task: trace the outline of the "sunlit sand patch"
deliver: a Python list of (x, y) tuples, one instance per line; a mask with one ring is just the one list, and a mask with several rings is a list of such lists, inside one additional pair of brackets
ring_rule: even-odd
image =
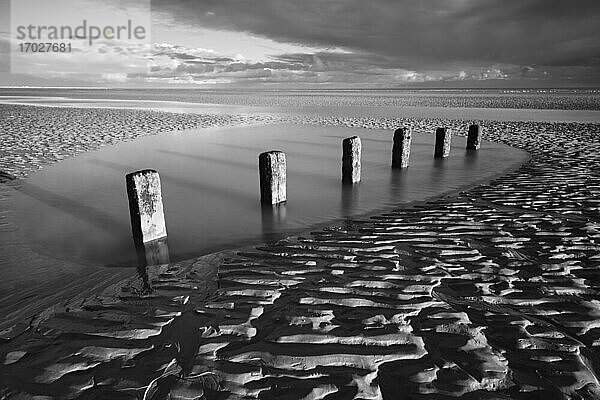
[(146, 348), (134, 348), (130, 349), (120, 348), (114, 348), (90, 346), (86, 346), (74, 354), (81, 356), (97, 361), (105, 362), (117, 359), (121, 359), (126, 361), (142, 353), (152, 350), (153, 346)]
[(230, 281), (234, 282), (251, 285), (279, 286), (279, 287), (283, 286), (287, 287), (297, 285), (303, 281), (299, 279), (291, 280), (293, 279), (286, 279), (282, 278), (278, 279), (259, 278), (255, 279), (243, 278), (234, 278)]
[(122, 339), (127, 339), (134, 340), (147, 339), (150, 337), (158, 335), (162, 332), (162, 326), (160, 326), (155, 328), (137, 329), (109, 332), (90, 332), (87, 334), (94, 336), (99, 336), (115, 338)]
[(351, 345), (374, 346), (388, 346), (409, 344), (418, 342), (414, 336), (399, 332), (400, 333), (386, 335), (374, 336), (352, 336), (354, 337), (323, 335), (305, 334), (286, 336), (281, 336), (277, 338), (277, 342), (282, 343), (295, 343), (318, 344), (332, 344)]
[(257, 331), (255, 327), (252, 325), (252, 321), (260, 317), (264, 311), (264, 307), (255, 307), (251, 309), (250, 314), (247, 321), (241, 324), (235, 325), (219, 325), (219, 335), (226, 335), (243, 336), (247, 338), (251, 338), (255, 336)]
[(267, 365), (271, 367), (292, 370), (306, 370), (313, 369), (319, 366), (342, 367), (347, 367), (356, 368), (364, 370), (375, 370), (379, 364), (400, 359), (418, 359), (427, 352), (420, 346), (411, 346), (404, 351), (400, 352), (398, 348), (394, 354), (363, 355), (338, 353), (309, 356), (301, 356), (279, 355), (262, 352), (249, 352), (239, 354), (226, 358), (231, 362), (249, 363), (259, 365)]
[(44, 373), (36, 377), (36, 382), (41, 383), (52, 383), (66, 375), (74, 372), (78, 372), (87, 370), (98, 366), (101, 362), (81, 362), (77, 363), (59, 363), (53, 364), (49, 366), (44, 369)]
[(313, 310), (313, 315), (299, 315), (291, 317), (288, 317), (289, 325), (294, 326), (302, 326), (309, 325), (313, 331), (322, 332), (326, 333), (340, 326), (332, 323), (332, 320), (336, 317), (333, 310), (318, 309), (320, 310)]
[(27, 352), (25, 351), (13, 351), (11, 352), (6, 354), (4, 362), (4, 365), (8, 365), (13, 364), (17, 362), (27, 354)]

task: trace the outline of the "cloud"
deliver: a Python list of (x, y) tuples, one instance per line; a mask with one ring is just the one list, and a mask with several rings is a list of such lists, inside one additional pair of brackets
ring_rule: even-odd
[[(396, 87), (417, 84), (443, 84), (449, 82), (494, 82), (501, 87), (505, 82), (518, 81), (522, 84), (534, 85), (542, 83), (550, 84), (554, 81), (594, 83), (600, 81), (598, 71), (592, 66), (550, 66), (503, 64), (499, 63), (482, 66), (469, 65), (464, 63), (452, 68), (429, 68), (413, 69), (401, 68), (394, 58), (365, 52), (316, 52), (280, 54), (271, 56), (268, 60), (257, 62), (248, 61), (242, 57), (227, 57), (213, 50), (199, 48), (193, 49), (167, 44), (153, 45), (152, 55), (148, 57), (152, 66), (147, 74), (152, 82), (207, 83), (230, 83), (245, 84), (260, 83), (327, 84), (340, 86), (345, 85)], [(145, 74), (130, 75), (142, 80)]]
[[(273, 56), (266, 60), (257, 62), (249, 61), (241, 57), (226, 57), (214, 51), (205, 49), (188, 49), (184, 47), (165, 44), (153, 45), (153, 50), (149, 56), (150, 68), (147, 75), (154, 83), (162, 79), (167, 82), (194, 83), (204, 83), (213, 81), (234, 83), (246, 83), (259, 82), (282, 83), (291, 82), (309, 84), (335, 83), (388, 84), (392, 82), (417, 82), (435, 79), (409, 70), (396, 68), (384, 58), (379, 59), (363, 54), (332, 52), (282, 54)], [(143, 78), (144, 74), (136, 74), (135, 78)]]
[[(418, 71), (434, 70), (459, 71), (464, 68), (488, 68), (494, 65), (508, 65), (520, 67), (526, 65), (599, 67), (600, 53), (600, 24), (596, 21), (600, 11), (600, 0), (549, 1), (545, 0), (434, 0), (423, 1), (401, 0), (266, 0), (256, 1), (234, 0), (154, 0), (153, 7), (172, 14), (177, 22), (208, 28), (245, 32), (279, 41), (314, 46), (336, 46), (356, 53), (386, 60), (397, 68)], [(503, 72), (491, 70), (482, 74), (503, 79)]]
[(135, 47), (108, 43), (84, 54), (73, 54), (53, 71), (42, 68), (37, 75), (64, 76), (71, 71), (73, 78), (120, 83), (241, 84), (267, 83), (318, 84), (394, 87), (407, 85), (482, 84), (510, 85), (514, 82), (524, 85), (562, 83), (600, 85), (600, 28), (596, 18), (600, 13), (600, 0), (555, 1), (551, 0), (287, 0), (152, 0), (155, 23), (172, 28), (166, 43), (156, 43)]
[(263, 83), (286, 85), (318, 85), (374, 87), (399, 87), (408, 85), (431, 84), (441, 85), (452, 82), (479, 82), (488, 81), (500, 83), (515, 80), (537, 82), (559, 79), (568, 82), (581, 82), (598, 76), (593, 67), (585, 66), (577, 67), (499, 64), (482, 67), (463, 65), (459, 68), (414, 70), (399, 67), (394, 58), (365, 52), (316, 52), (276, 54), (263, 61), (250, 61), (241, 56), (233, 56), (220, 53), (214, 49), (192, 48), (167, 43), (133, 46), (115, 46), (111, 43), (99, 44), (95, 49), (74, 53), (67, 57), (48, 55), (54, 63), (41, 66), (32, 72), (37, 78), (65, 80), (72, 79), (96, 83), (145, 85), (151, 84), (207, 85), (224, 84), (250, 85)]

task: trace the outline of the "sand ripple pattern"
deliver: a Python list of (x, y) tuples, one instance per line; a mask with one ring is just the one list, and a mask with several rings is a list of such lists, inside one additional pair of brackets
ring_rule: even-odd
[[(7, 397), (30, 398), (36, 394), (60, 398), (171, 399), (424, 399), (428, 398), (499, 399), (592, 399), (600, 397), (600, 293), (599, 289), (600, 253), (600, 125), (503, 123), (487, 122), (487, 138), (529, 150), (532, 160), (513, 173), (462, 193), (394, 210), (369, 218), (351, 220), (309, 234), (259, 246), (155, 268), (149, 271), (154, 292), (147, 294), (137, 278), (114, 285), (96, 297), (69, 304), (35, 320), (28, 331), (4, 342), (0, 348), (0, 382)], [(464, 126), (465, 121), (322, 119), (304, 123), (375, 127), (404, 123), (426, 131), (435, 125)]]

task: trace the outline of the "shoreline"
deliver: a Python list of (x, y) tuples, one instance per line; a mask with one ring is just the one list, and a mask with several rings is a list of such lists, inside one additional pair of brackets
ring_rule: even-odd
[[(572, 296), (595, 296), (595, 287), (577, 285), (578, 279), (589, 277), (598, 262), (590, 255), (599, 252), (592, 239), (600, 234), (587, 220), (597, 218), (598, 203), (576, 198), (584, 184), (591, 200), (600, 192), (594, 176), (584, 182), (576, 179), (579, 168), (594, 168), (594, 152), (600, 145), (599, 124), (520, 124), (515, 134), (507, 122), (504, 129), (488, 132), (496, 140), (513, 142), (530, 150), (531, 158), (517, 169), (500, 174), (489, 182), (394, 210), (356, 218), (341, 226), (226, 253), (228, 258), (218, 258), (219, 270), (209, 266), (212, 255), (159, 268), (153, 275), (158, 293), (149, 297), (135, 295), (135, 283), (125, 293), (113, 286), (113, 294), (55, 312), (36, 326), (45, 330), (93, 335), (101, 346), (132, 346), (131, 338), (150, 344), (158, 340), (173, 343), (175, 339), (188, 343), (191, 326), (203, 332), (197, 344), (184, 345), (178, 353), (147, 350), (124, 357), (123, 362), (174, 359), (182, 375), (191, 379), (199, 374), (208, 374), (222, 387), (239, 396), (259, 394), (245, 383), (252, 381), (265, 390), (260, 379), (283, 380), (282, 371), (289, 376), (302, 376), (285, 349), (291, 345), (307, 368), (330, 378), (337, 390), (344, 386), (338, 382), (354, 382), (363, 395), (402, 390), (420, 391), (425, 383), (397, 383), (415, 381), (402, 374), (434, 367), (460, 373), (461, 369), (435, 362), (436, 358), (459, 360), (451, 350), (432, 345), (448, 339), (448, 321), (457, 326), (452, 340), (464, 341), (470, 360), (485, 360), (482, 365), (476, 362), (454, 391), (442, 385), (443, 378), (432, 376), (422, 382), (433, 383), (433, 393), (457, 395), (493, 387), (508, 394), (522, 386), (552, 388), (552, 380), (539, 382), (520, 369), (516, 377), (510, 372), (510, 366), (535, 362), (519, 358), (513, 343), (499, 343), (493, 331), (507, 329), (506, 318), (519, 327), (533, 323), (541, 334), (516, 332), (518, 338), (542, 343), (554, 328), (560, 330), (553, 340), (561, 345), (551, 352), (569, 363), (565, 375), (577, 374), (579, 384), (557, 382), (561, 390), (570, 393), (594, 390), (595, 370), (583, 361), (567, 357), (564, 348), (573, 345), (573, 329), (583, 351), (597, 357), (598, 333), (568, 321), (577, 316), (568, 312), (576, 303)], [(141, 301), (149, 304), (137, 310), (163, 310), (142, 324), (131, 320), (118, 330), (91, 333), (90, 316), (102, 317), (120, 307), (133, 312)], [(565, 308), (565, 321), (560, 314), (552, 314), (553, 326), (530, 305), (525, 278), (531, 274), (527, 268), (542, 269), (541, 279), (527, 284), (551, 288), (558, 283), (556, 291), (539, 299), (543, 307)], [(44, 384), (61, 393), (83, 393), (80, 380), (71, 370), (54, 379), (45, 374)], [(28, 351), (13, 364), (15, 369), (2, 368), (12, 376), (39, 380), (39, 368), (32, 373), (24, 372), (29, 362)], [(209, 299), (198, 288), (208, 269), (217, 274), (216, 291)], [(321, 351), (333, 351), (342, 358), (329, 366), (317, 367)], [(26, 347), (25, 334), (8, 343), (1, 353), (7, 355)], [(252, 372), (230, 371), (215, 356)], [(376, 332), (376, 336), (354, 334), (362, 323)], [(481, 324), (487, 312), (500, 317), (488, 321), (493, 328), (488, 332)], [(557, 243), (551, 238), (584, 237), (576, 240), (570, 246)], [(115, 358), (111, 356), (77, 371), (92, 370)], [(304, 322), (294, 329), (281, 323), (290, 318)], [(378, 348), (378, 339), (392, 348), (387, 353)], [(148, 382), (147, 378), (128, 374), (130, 381)], [(546, 200), (546, 191), (555, 191), (556, 201)], [(293, 316), (309, 307), (312, 314)], [(256, 358), (267, 366), (257, 371)], [(357, 279), (367, 282), (360, 287), (352, 285)], [(562, 166), (568, 170), (550, 168), (554, 162)], [(557, 156), (559, 150), (570, 155), (562, 159)], [(402, 331), (402, 341), (390, 333)], [(444, 123), (436, 119), (420, 125)], [(67, 357), (72, 350), (66, 348), (60, 351)], [(312, 388), (322, 387), (322, 382), (314, 381)], [(553, 132), (552, 125), (567, 132)], [(180, 315), (165, 314), (165, 308)], [(350, 309), (365, 319), (353, 317)], [(578, 316), (586, 323), (587, 313)], [(382, 124), (405, 122), (401, 119)], [(341, 120), (354, 125), (356, 120)], [(246, 346), (245, 352), (233, 349)], [(324, 286), (313, 279), (325, 280)]]

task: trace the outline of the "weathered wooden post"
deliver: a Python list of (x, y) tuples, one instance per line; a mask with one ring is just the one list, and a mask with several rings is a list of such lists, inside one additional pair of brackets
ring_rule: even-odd
[(467, 141), (466, 149), (469, 150), (477, 150), (480, 148), (481, 144), (481, 138), (480, 129), (479, 125), (475, 124), (469, 126)]
[(451, 141), (451, 133), (450, 129), (446, 128), (437, 128), (436, 131), (435, 143), (435, 147), (434, 158), (443, 158), (448, 157), (450, 153)]
[(126, 182), (133, 237), (139, 264), (141, 266), (169, 263), (169, 252), (167, 242), (167, 234), (162, 199), (160, 178), (158, 172), (153, 170), (141, 170), (126, 175)]
[(285, 153), (278, 151), (269, 151), (259, 155), (259, 169), (260, 181), (261, 203), (266, 204), (275, 204), (285, 202), (287, 198), (286, 189), (286, 160)]
[(394, 133), (393, 139), (392, 158), (392, 168), (407, 168), (409, 164), (410, 151), (412, 138), (412, 133), (410, 129), (404, 128), (398, 128)]
[(160, 178), (157, 171), (148, 169), (131, 173), (126, 175), (127, 192), (129, 201), (130, 214), (134, 239), (142, 243), (148, 242), (166, 237), (167, 235), (162, 199)]
[(353, 184), (359, 182), (361, 179), (361, 142), (360, 137), (354, 136), (349, 138), (344, 139), (342, 143), (342, 148), (343, 152), (342, 159), (342, 182), (346, 184)]

